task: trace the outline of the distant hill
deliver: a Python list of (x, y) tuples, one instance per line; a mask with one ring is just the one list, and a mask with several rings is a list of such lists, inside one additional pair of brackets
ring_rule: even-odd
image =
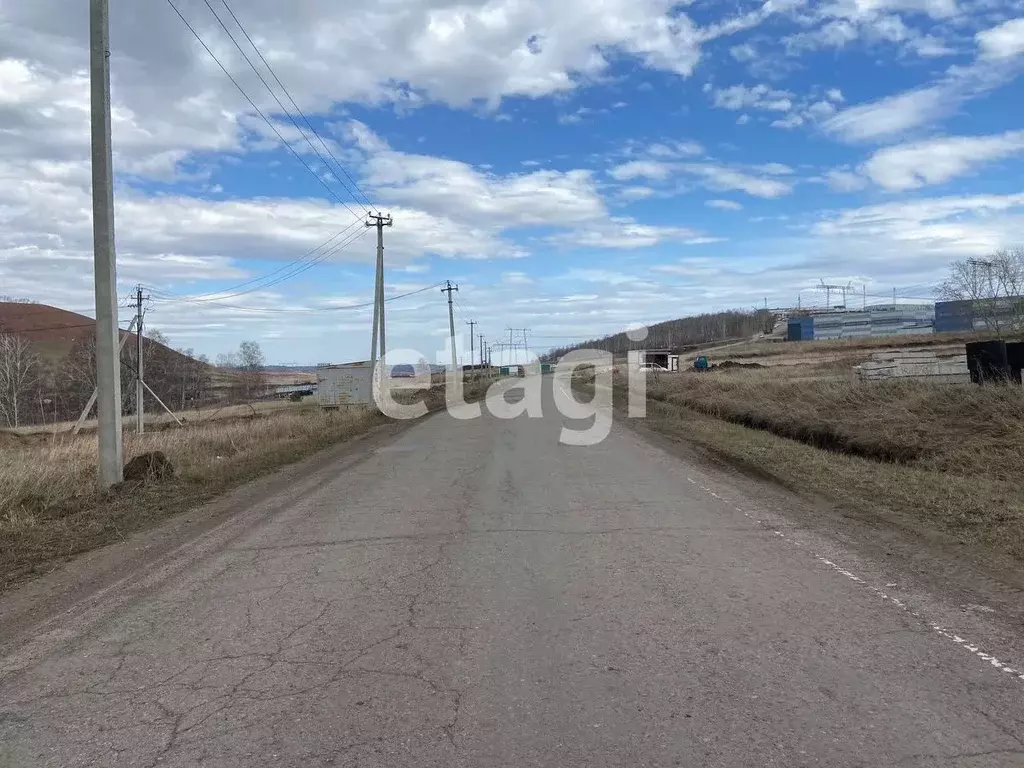
[[(43, 422), (61, 422), (77, 418), (95, 386), (95, 320), (87, 316), (48, 305), (6, 301), (0, 303), (0, 333), (17, 336), (28, 341), (32, 355), (27, 356), (27, 373), (16, 388), (0, 391), (0, 428)], [(214, 368), (204, 359), (195, 359), (152, 338), (144, 337), (146, 383), (169, 406), (179, 410), (233, 397), (242, 390), (249, 394), (240, 376), (220, 371), (214, 381)], [(124, 411), (129, 413), (134, 406), (134, 372), (137, 367), (136, 335), (121, 329), (119, 337), (126, 342), (121, 353), (121, 392)], [(158, 407), (150, 396), (146, 399), (147, 411)]]
[(21, 335), (33, 341), (74, 341), (90, 334), (95, 324), (95, 320), (80, 314), (48, 305), (16, 302), (0, 302), (0, 329), (5, 332)]
[(730, 311), (692, 316), (666, 321), (648, 326), (648, 336), (643, 341), (633, 341), (623, 332), (573, 345), (553, 349), (541, 358), (545, 360), (556, 360), (571, 351), (578, 349), (604, 350), (615, 355), (624, 355), (631, 350), (666, 348), (678, 353), (712, 342), (746, 338), (765, 332), (770, 332), (775, 322), (775, 315), (765, 310), (758, 310), (753, 312)]
[(40, 346), (40, 352), (51, 353), (46, 355), (60, 357), (67, 353), (72, 345), (88, 338), (94, 334), (95, 320), (86, 316), (48, 305), (13, 302), (0, 302), (0, 332), (22, 336)]
[[(58, 361), (67, 356), (75, 345), (91, 341), (95, 334), (95, 319), (84, 315), (44, 304), (13, 302), (0, 302), (0, 332), (21, 336), (33, 343), (40, 355), (52, 361)], [(161, 344), (146, 340), (173, 355), (181, 354)], [(121, 329), (121, 337), (128, 336), (130, 345), (134, 343), (135, 335)]]

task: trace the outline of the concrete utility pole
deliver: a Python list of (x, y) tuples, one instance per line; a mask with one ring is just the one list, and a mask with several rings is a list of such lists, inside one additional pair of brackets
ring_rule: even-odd
[(92, 174), (94, 249), (94, 273), (96, 308), (96, 375), (98, 395), (98, 440), (99, 446), (98, 479), (101, 486), (108, 487), (123, 480), (123, 457), (118, 315), (116, 288), (116, 263), (113, 196), (113, 177), (111, 135), (109, 50), (109, 13), (108, 0), (90, 0), (90, 57)]
[(450, 326), (450, 333), (451, 353), (453, 373), (458, 373), (458, 368), (454, 325), (452, 292), (459, 290), (457, 285), (453, 286), (450, 280), (446, 280), (446, 287), (441, 289), (441, 293), (448, 293), (448, 303)]
[(374, 315), (371, 348), (371, 368), (375, 367), (378, 356), (378, 337), (379, 339), (379, 353), (382, 360), (385, 356), (386, 352), (385, 327), (384, 278), (384, 257), (383, 228), (393, 226), (392, 216), (382, 216), (378, 214), (368, 214), (367, 227), (377, 227), (377, 254), (375, 280)]
[(482, 368), (485, 364), (484, 353), (485, 349), (484, 344), (484, 335), (479, 333), (480, 362)]
[(138, 285), (136, 289), (136, 311), (137, 329), (136, 333), (137, 349), (136, 401), (136, 434), (144, 434), (144, 358), (143, 335), (143, 300), (150, 298), (143, 295), (142, 286)]
[(471, 352), (471, 356), (470, 361), (471, 367), (475, 366), (475, 351), (474, 347), (475, 337), (474, 333), (475, 327), (478, 323), (475, 321), (467, 321), (471, 328), (470, 332)]

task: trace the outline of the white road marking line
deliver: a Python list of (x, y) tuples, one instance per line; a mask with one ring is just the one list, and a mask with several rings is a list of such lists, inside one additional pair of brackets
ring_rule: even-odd
[[(1009, 673), (1024, 683), (1024, 671), (1007, 664), (996, 657), (983, 651), (976, 645), (952, 631), (932, 622), (916, 611), (911, 609), (907, 603), (887, 593), (882, 589), (867, 582), (862, 578), (831, 560), (812, 551), (811, 555), (819, 562), (856, 583), (866, 588), (890, 604), (912, 616), (922, 620), (932, 631), (958, 645), (1002, 672)], [(691, 477), (687, 477), (688, 481), (717, 500), (727, 501), (708, 487), (699, 483)], [(803, 543), (779, 531), (772, 529), (775, 536), (796, 546), (802, 547)], [(763, 524), (760, 519), (755, 518), (753, 514), (731, 504), (733, 509), (759, 524)]]

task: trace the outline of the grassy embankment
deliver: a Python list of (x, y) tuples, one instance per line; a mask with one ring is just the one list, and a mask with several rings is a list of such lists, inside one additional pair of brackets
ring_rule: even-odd
[[(755, 356), (768, 363), (773, 354), (801, 355), (803, 363), (756, 370), (738, 369), (651, 376), (648, 385), (648, 426), (701, 447), (717, 458), (777, 482), (798, 493), (824, 499), (855, 512), (861, 519), (884, 521), (923, 532), (939, 531), (967, 544), (985, 546), (1024, 560), (1024, 391), (1020, 387), (928, 384), (917, 381), (897, 381), (863, 384), (854, 380), (850, 367), (859, 348), (862, 361), (879, 345), (844, 343), (765, 345)], [(919, 340), (907, 340), (906, 346), (919, 346)]]
[[(0, 431), (0, 590), (56, 561), (124, 538), (128, 533), (154, 525), (164, 519), (194, 507), (234, 487), (335, 444), (349, 440), (387, 421), (375, 408), (324, 411), (312, 403), (271, 411), (250, 411), (248, 415), (156, 429), (141, 436), (125, 433), (125, 460), (152, 451), (162, 451), (174, 465), (175, 478), (142, 484), (129, 484), (104, 492), (96, 485), (97, 440), (95, 434), (23, 435)], [(425, 398), (431, 411), (444, 406), (443, 387), (436, 387)], [(478, 388), (466, 384), (466, 397), (479, 397)], [(410, 395), (413, 400), (425, 395)]]

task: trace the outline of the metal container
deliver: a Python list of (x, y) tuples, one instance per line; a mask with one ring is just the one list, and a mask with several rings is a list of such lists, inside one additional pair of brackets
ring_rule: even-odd
[(325, 408), (334, 408), (353, 405), (366, 405), (372, 403), (372, 377), (373, 369), (369, 361), (346, 364), (317, 366), (317, 394), (319, 404)]

